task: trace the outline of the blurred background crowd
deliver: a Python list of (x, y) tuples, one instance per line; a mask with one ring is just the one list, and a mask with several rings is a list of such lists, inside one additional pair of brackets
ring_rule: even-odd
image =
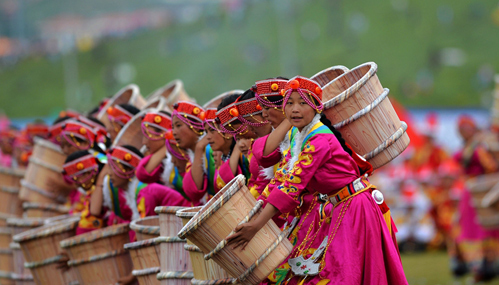
[(378, 75), (384, 86), (390, 88), (390, 98), (402, 120), (409, 125), (410, 147), (396, 160), (376, 171), (371, 180), (386, 193), (398, 230), (397, 236), (410, 284), (449, 284), (466, 281), (472, 268), (459, 268), (460, 253), (455, 244), (463, 230), (458, 223), (462, 194), (474, 186), (461, 155), (471, 145), (481, 147), (489, 158), (481, 174), (498, 172), (499, 150), (494, 120), (499, 108), (495, 103), (499, 95), (499, 79), (493, 77), (499, 72), (499, 4), (497, 0), (473, 1), (389, 0), (385, 1), (297, 0), (142, 0), (97, 0), (75, 1), (51, 0), (0, 0), (0, 130), (7, 131), (11, 125), (20, 130), (28, 123), (40, 120), (50, 124), (62, 110), (88, 111), (129, 83), (136, 83), (144, 96), (175, 78), (181, 78), (189, 95), (202, 104), (218, 94), (231, 89), (246, 89), (256, 80), (277, 76), (312, 75), (325, 68), (339, 64), (352, 68), (364, 62), (373, 61), (379, 65)]

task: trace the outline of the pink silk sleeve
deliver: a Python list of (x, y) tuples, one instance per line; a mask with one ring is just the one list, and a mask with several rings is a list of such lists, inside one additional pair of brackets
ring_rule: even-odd
[(252, 148), (253, 154), (253, 158), (251, 159), (256, 159), (257, 163), (261, 166), (265, 168), (270, 167), (276, 164), (281, 160), (282, 156), (282, 155), (279, 148), (276, 148), (273, 152), (266, 156), (263, 155), (263, 153), (267, 139), (268, 139), (268, 135), (263, 137), (262, 137), (254, 141)]
[[(221, 189), (235, 177), (233, 174), (232, 169), (231, 169), (229, 160), (228, 160), (222, 164), (219, 168), (219, 169), (215, 170), (214, 188), (217, 193)], [(240, 168), (238, 164), (236, 176), (242, 173), (241, 169)]]
[[(283, 183), (277, 184), (269, 183), (269, 196), (267, 197), (267, 201), (278, 209), (282, 213), (287, 213), (298, 207), (300, 203), (298, 200), (302, 192), (306, 191), (306, 187), (314, 176), (316, 172), (324, 163), (324, 161), (330, 158), (330, 145), (328, 140), (324, 139), (319, 136), (316, 136), (308, 142), (300, 153), (298, 160), (294, 165), (293, 169), (284, 176), (281, 180)], [(288, 152), (287, 159), (292, 158)], [(276, 176), (284, 174), (277, 172)]]
[(203, 176), (203, 187), (202, 189), (198, 189), (196, 184), (192, 176), (191, 170), (189, 169), (185, 174), (185, 175), (183, 179), (183, 188), (185, 193), (189, 198), (192, 201), (198, 201), (203, 198), (207, 191), (207, 184), (208, 186), (207, 177), (205, 173)]
[(160, 181), (161, 179), (161, 175), (163, 171), (163, 164), (158, 165), (150, 174), (145, 168), (146, 164), (148, 163), (151, 157), (151, 155), (148, 156), (144, 157), (139, 163), (139, 164), (136, 169), (136, 176), (139, 180), (140, 181), (144, 183), (155, 183)]

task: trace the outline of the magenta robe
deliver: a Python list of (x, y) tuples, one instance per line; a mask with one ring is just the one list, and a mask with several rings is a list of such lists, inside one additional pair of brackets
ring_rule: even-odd
[[(305, 284), (315, 284), (322, 279), (330, 279), (328, 285), (337, 284), (355, 285), (360, 284), (408, 284), (404, 272), (396, 244), (387, 226), (381, 211), (369, 192), (364, 192), (335, 207), (330, 204), (324, 210), (326, 217), (331, 218), (329, 223), (320, 216), (320, 212), (314, 207), (310, 214), (315, 225), (307, 239), (308, 250), (315, 250), (326, 236), (333, 237), (322, 259), (325, 265), (320, 274), (316, 276), (310, 276), (305, 279)], [(328, 195), (333, 195), (360, 176), (358, 166), (351, 156), (344, 150), (334, 135), (329, 133), (319, 133), (313, 135), (295, 157), (296, 162), (291, 170), (287, 169), (287, 162), (292, 159), (289, 151), (285, 157), (286, 166), (276, 172), (276, 177), (269, 185), (267, 201), (275, 207), (282, 213), (289, 213), (299, 207), (301, 197), (308, 197), (310, 192), (317, 192)], [(301, 242), (309, 227), (303, 225), (300, 229), (303, 238), (299, 238), (294, 250)], [(288, 284), (296, 284), (301, 281), (302, 277), (294, 276)], [(278, 278), (281, 283), (292, 275), (284, 277), (284, 273)], [(341, 221), (336, 231), (334, 226), (337, 221)], [(306, 257), (310, 256), (310, 252), (304, 251)], [(295, 135), (305, 137), (306, 133)], [(316, 223), (322, 219), (322, 224)]]

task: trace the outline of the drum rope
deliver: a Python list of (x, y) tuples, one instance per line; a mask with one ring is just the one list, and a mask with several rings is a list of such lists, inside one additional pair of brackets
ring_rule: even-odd
[(191, 280), (191, 284), (194, 285), (216, 285), (229, 284), (233, 284), (235, 280), (238, 280), (235, 278), (228, 278), (212, 280), (199, 280), (194, 278), (194, 279)]
[(407, 129), (407, 125), (403, 120), (401, 123), (401, 127), (391, 136), (380, 145), (370, 152), (363, 156), (366, 160), (370, 160), (371, 159), (392, 145), (399, 139), (400, 139)]
[(62, 196), (56, 196), (56, 195), (45, 190), (33, 184), (32, 184), (25, 180), (21, 180), (21, 186), (38, 193), (39, 194), (46, 197), (61, 203), (64, 203), (66, 200), (66, 198)]
[(158, 273), (156, 277), (157, 277), (158, 280), (171, 279), (190, 279), (194, 278), (194, 275), (192, 271), (170, 271), (168, 272), (162, 272)]
[(119, 255), (128, 254), (128, 252), (124, 249), (119, 249), (113, 251), (102, 254), (89, 257), (89, 258), (77, 260), (71, 260), (67, 263), (69, 267), (77, 266), (88, 263), (98, 261), (112, 257), (118, 256)]
[(63, 169), (54, 165), (52, 165), (35, 157), (30, 157), (29, 159), (29, 163), (34, 163), (32, 164), (38, 165), (53, 171), (61, 174)]
[(385, 88), (382, 94), (375, 100), (370, 104), (350, 117), (336, 124), (334, 124), (334, 128), (336, 129), (340, 129), (345, 126), (357, 120), (370, 112), (377, 106), (388, 96), (389, 90), (388, 88)]

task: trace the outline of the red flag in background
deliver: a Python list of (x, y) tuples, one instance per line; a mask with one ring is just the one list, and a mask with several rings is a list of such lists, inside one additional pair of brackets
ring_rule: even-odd
[(405, 121), (408, 124), (407, 133), (409, 136), (411, 141), (409, 147), (413, 147), (414, 149), (418, 149), (424, 144), (425, 140), (425, 138), (418, 132), (415, 124), (413, 121), (411, 116), (407, 110), (397, 101), (393, 98), (393, 97), (389, 99), (393, 106), (401, 121)]

